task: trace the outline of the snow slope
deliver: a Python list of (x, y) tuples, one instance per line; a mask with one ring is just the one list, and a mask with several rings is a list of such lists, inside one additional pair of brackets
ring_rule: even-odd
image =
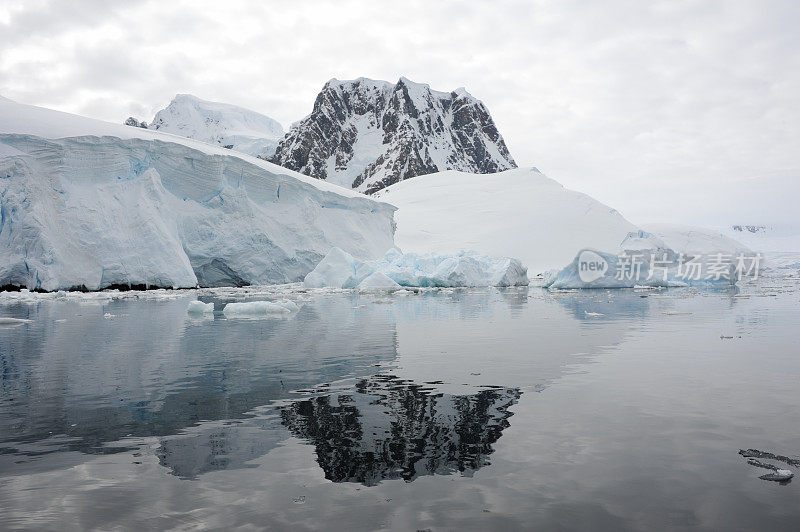
[(438, 171), (452, 169), (477, 173), (489, 173), (517, 167), (485, 105), (462, 88), (449, 92), (432, 91), (429, 86), (401, 77), (396, 84), (364, 78), (342, 81), (334, 79), (327, 82), (317, 97), (311, 114), (293, 126), (279, 146), (272, 161), (305, 174), (369, 193), (405, 179)]
[(657, 236), (670, 248), (676, 252), (694, 256), (703, 255), (711, 255), (717, 253), (736, 255), (742, 254), (749, 255), (754, 252), (743, 244), (714, 230), (693, 226), (674, 224), (646, 224), (639, 227), (644, 230)]
[(301, 281), (334, 245), (359, 258), (378, 258), (393, 245), (392, 206), (251, 157), (183, 137), (105, 122), (4, 100), (0, 102), (0, 284), (52, 290), (79, 287), (94, 289), (115, 285), (154, 285), (167, 287), (210, 286)]
[(770, 253), (795, 253), (800, 254), (800, 224), (765, 224), (761, 225), (732, 225), (722, 230), (723, 233), (745, 244), (756, 251)]
[(522, 168), (486, 175), (449, 171), (422, 176), (395, 184), (375, 195), (397, 206), (395, 243), (405, 252), (457, 253), (463, 250), (472, 250), (485, 255), (518, 258), (532, 275), (556, 268), (561, 268), (570, 263), (582, 248), (592, 248), (616, 253), (628, 233), (638, 230), (616, 211), (584, 194), (566, 189), (534, 168)]
[(151, 129), (174, 134), (233, 149), (254, 156), (267, 158), (273, 155), (278, 144), (284, 135), (283, 128), (278, 122), (267, 116), (235, 105), (204, 100), (188, 94), (177, 94), (167, 107), (159, 111), (147, 127)]
[[(725, 234), (745, 244), (755, 251), (762, 254), (764, 258), (763, 267), (772, 274), (796, 276), (800, 275), (800, 225), (793, 223), (784, 223), (749, 225), (739, 224), (729, 226), (720, 230)], [(792, 198), (791, 193), (786, 198)]]

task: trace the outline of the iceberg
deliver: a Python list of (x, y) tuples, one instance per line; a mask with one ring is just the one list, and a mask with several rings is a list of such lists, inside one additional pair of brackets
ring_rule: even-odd
[(20, 325), (31, 322), (31, 320), (27, 319), (20, 318), (6, 317), (0, 317), (0, 327), (11, 327)]
[(376, 271), (369, 275), (369, 276), (359, 283), (358, 288), (361, 291), (389, 291), (400, 290), (402, 287), (396, 282), (380, 271)]
[(593, 288), (678, 287), (693, 287), (717, 289), (729, 287), (745, 276), (757, 276), (760, 257), (737, 242), (711, 230), (688, 226), (652, 225), (657, 234), (640, 229), (627, 234), (614, 253), (605, 250), (591, 249), (582, 249), (566, 267), (548, 271), (543, 277), (543, 287), (555, 289)]
[(375, 267), (402, 286), (417, 287), (467, 287), (496, 286), (500, 287), (528, 285), (527, 270), (517, 258), (498, 258), (467, 251), (462, 251), (453, 255), (430, 253), (421, 254), (413, 253), (400, 253), (396, 248), (388, 252), (383, 259), (375, 261)]
[(781, 469), (775, 469), (773, 473), (766, 474), (759, 477), (760, 479), (765, 480), (783, 482), (787, 481), (793, 478), (794, 474), (791, 470)]
[(462, 252), (452, 255), (402, 253), (395, 248), (389, 250), (382, 259), (371, 261), (358, 260), (340, 249), (334, 248), (305, 278), (304, 285), (309, 288), (319, 288), (323, 287), (371, 289), (396, 289), (402, 287), (468, 287), (491, 286), (524, 286), (528, 284), (527, 271), (518, 259), (510, 258), (494, 258), (470, 252)]
[(214, 303), (204, 303), (200, 301), (195, 300), (190, 302), (186, 311), (190, 314), (202, 314), (213, 313), (214, 309)]
[(278, 301), (259, 301), (235, 303), (227, 303), (222, 312), (225, 316), (236, 317), (252, 317), (267, 316), (277, 314), (289, 314), (299, 310), (298, 305), (290, 300), (282, 300)]
[(174, 135), (114, 124), (4, 100), (0, 102), (0, 285), (49, 291), (76, 289), (96, 290), (119, 287), (205, 287), (289, 283), (303, 280), (333, 246), (365, 261), (381, 257), (393, 244), (393, 206), (234, 151)]
[(633, 246), (633, 242), (640, 244), (647, 239), (646, 232), (633, 233), (631, 240), (627, 242), (631, 249), (622, 249), (616, 254), (590, 249), (584, 249), (564, 268), (547, 272), (544, 277), (543, 287), (553, 289), (606, 288), (665, 287), (684, 287), (725, 288), (734, 285), (738, 279), (736, 264), (728, 260), (717, 263), (706, 261), (682, 261), (682, 257), (669, 248), (654, 247), (649, 249)]
[(304, 285), (309, 288), (337, 287), (342, 288), (354, 288), (375, 271), (374, 267), (364, 261), (357, 260), (351, 255), (339, 248), (334, 247), (328, 253), (304, 279)]

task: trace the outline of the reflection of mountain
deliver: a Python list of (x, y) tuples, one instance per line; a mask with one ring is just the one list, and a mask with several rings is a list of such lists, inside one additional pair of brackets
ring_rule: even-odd
[(294, 435), (308, 440), (315, 445), (318, 461), (327, 479), (337, 482), (346, 481), (374, 485), (382, 480), (400, 478), (410, 482), (421, 475), (461, 473), (470, 474), (487, 463), (494, 444), (509, 425), (508, 419), (512, 414), (508, 409), (521, 395), (520, 390), (499, 388), (482, 390), (471, 395), (449, 395), (391, 376), (378, 375), (359, 381), (353, 391), (336, 393), (296, 402), (282, 409), (281, 415), (284, 423)]
[[(541, 390), (602, 347), (621, 342), (635, 321), (611, 317), (647, 317), (650, 307), (672, 311), (675, 301), (635, 293), (551, 294), (537, 290), (485, 290), (431, 292), (390, 298), (366, 294), (339, 294), (310, 297), (291, 319), (235, 320), (189, 318), (186, 312), (189, 296), (164, 301), (130, 300), (90, 303), (69, 300), (30, 304), (1, 305), (3, 314), (32, 320), (21, 327), (0, 330), (0, 452), (26, 456), (70, 450), (91, 453), (121, 452), (141, 438), (158, 437), (160, 463), (178, 477), (195, 478), (209, 471), (249, 467), (287, 437), (287, 429), (317, 446), (321, 464), (330, 478), (376, 482), (380, 479), (460, 471), (467, 473), (481, 467), (504, 426), (519, 389)], [(299, 400), (294, 390), (352, 380), (368, 379), (353, 390), (298, 402), (279, 413), (274, 405)], [(395, 375), (406, 380), (369, 377), (396, 363)], [(444, 381), (433, 390), (414, 384), (433, 380)], [(603, 319), (586, 319), (584, 310), (605, 313)], [(610, 307), (594, 307), (601, 297)], [(355, 464), (346, 467), (347, 454), (351, 454)], [(503, 386), (487, 391), (486, 384)]]

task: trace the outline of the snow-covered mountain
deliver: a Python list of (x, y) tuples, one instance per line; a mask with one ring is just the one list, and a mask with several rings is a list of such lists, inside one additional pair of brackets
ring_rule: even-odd
[(483, 174), (515, 168), (515, 164), (485, 105), (461, 88), (449, 93), (431, 90), (429, 86), (401, 78), (396, 84), (361, 78), (351, 81), (329, 80), (317, 96), (312, 113), (295, 125), (281, 142), (271, 161), (304, 174), (368, 193), (415, 176), (446, 170), (455, 170)]
[(800, 253), (800, 226), (787, 224), (734, 224), (722, 229), (723, 233), (744, 243), (756, 251), (766, 252)]
[(207, 101), (188, 94), (177, 94), (167, 107), (157, 112), (153, 120), (148, 124), (131, 117), (124, 124), (136, 127), (143, 127), (215, 144), (244, 153), (266, 159), (272, 155), (284, 134), (282, 126), (274, 119), (254, 111), (230, 104)]
[(0, 284), (47, 290), (75, 288), (99, 289), (117, 284), (180, 287), (276, 283), (302, 280), (334, 245), (360, 258), (379, 258), (393, 245), (393, 207), (362, 195), (282, 168), (263, 160), (190, 139), (0, 100)]

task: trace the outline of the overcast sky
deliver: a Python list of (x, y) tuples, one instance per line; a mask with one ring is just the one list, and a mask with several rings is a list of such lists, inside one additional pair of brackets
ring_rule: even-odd
[(486, 103), (517, 162), (522, 166), (534, 166), (567, 186), (587, 193), (622, 211), (632, 222), (670, 221), (718, 225), (730, 223), (785, 223), (800, 219), (800, 1), (697, 0), (515, 1), (472, 2), (290, 1), (70, 1), (0, 0), (0, 94), (14, 100), (117, 122), (131, 115), (148, 120), (178, 92), (244, 106), (276, 118), (286, 127), (310, 112), (315, 96), (327, 79), (365, 77), (395, 81), (402, 75), (444, 91), (462, 86)]

